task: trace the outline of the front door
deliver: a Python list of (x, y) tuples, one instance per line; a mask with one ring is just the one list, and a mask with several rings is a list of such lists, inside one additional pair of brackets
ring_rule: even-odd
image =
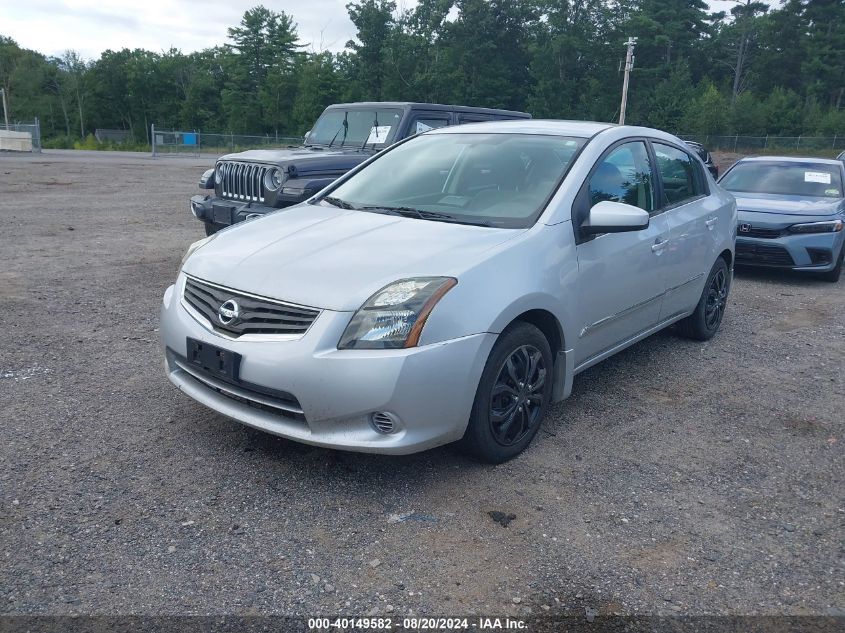
[[(664, 213), (651, 216), (649, 227), (639, 231), (603, 234), (582, 242), (576, 246), (579, 271), (578, 311), (580, 316), (579, 339), (576, 348), (575, 365), (583, 364), (657, 324), (660, 318), (662, 300), (666, 287), (666, 274), (663, 257), (668, 242), (669, 226)], [(606, 199), (640, 207), (651, 214), (655, 213), (654, 176), (645, 141), (632, 141), (612, 148), (595, 166), (587, 184), (590, 206)]]

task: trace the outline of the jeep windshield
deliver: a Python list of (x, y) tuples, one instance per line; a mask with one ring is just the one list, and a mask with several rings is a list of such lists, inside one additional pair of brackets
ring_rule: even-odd
[(333, 108), (325, 111), (319, 118), (308, 136), (307, 145), (316, 145), (328, 147), (361, 147), (365, 145), (383, 146), (391, 142), (395, 136), (402, 114), (401, 110), (392, 108)]
[(418, 136), (388, 151), (322, 198), (322, 203), (362, 211), (400, 215), (424, 220), (454, 222), (506, 228), (524, 228), (532, 225), (540, 215), (586, 139), (560, 136), (526, 134), (436, 133)]

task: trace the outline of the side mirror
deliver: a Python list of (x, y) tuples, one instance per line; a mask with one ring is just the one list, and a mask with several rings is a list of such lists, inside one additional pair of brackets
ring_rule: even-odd
[(588, 217), (581, 228), (584, 233), (591, 235), (603, 233), (625, 232), (643, 230), (649, 226), (649, 214), (644, 210), (628, 204), (609, 201), (603, 201), (596, 204), (590, 209)]

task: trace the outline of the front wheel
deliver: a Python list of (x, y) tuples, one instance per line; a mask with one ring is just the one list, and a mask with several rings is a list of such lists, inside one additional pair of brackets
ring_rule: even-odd
[(719, 256), (709, 274), (699, 301), (693, 314), (678, 322), (678, 331), (685, 337), (701, 341), (706, 341), (712, 338), (720, 327), (726, 307), (730, 286), (730, 274), (725, 260)]
[(506, 461), (521, 453), (530, 443), (540, 427), (552, 395), (553, 359), (548, 341), (539, 329), (529, 323), (519, 322), (505, 329), (492, 349), (480, 380), (467, 430), (460, 444), (463, 451), (480, 460), (494, 464)]

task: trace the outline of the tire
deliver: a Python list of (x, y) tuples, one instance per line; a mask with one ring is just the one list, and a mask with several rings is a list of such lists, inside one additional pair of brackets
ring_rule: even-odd
[(467, 430), (458, 446), (462, 451), (481, 461), (496, 464), (509, 460), (521, 453), (530, 443), (540, 428), (552, 395), (553, 379), (553, 357), (548, 340), (538, 328), (525, 322), (516, 322), (502, 333), (491, 351), (479, 382)]
[(210, 222), (203, 222), (206, 236), (210, 236), (214, 234), (224, 227)]
[(698, 304), (692, 314), (678, 322), (678, 330), (681, 335), (694, 340), (703, 341), (710, 340), (718, 330), (725, 312), (730, 286), (730, 277), (727, 265), (723, 258), (719, 257), (714, 264), (708, 276)]
[(818, 278), (824, 281), (834, 283), (839, 281), (843, 266), (843, 260), (845, 260), (845, 245), (843, 245), (836, 266), (830, 271), (818, 274)]

